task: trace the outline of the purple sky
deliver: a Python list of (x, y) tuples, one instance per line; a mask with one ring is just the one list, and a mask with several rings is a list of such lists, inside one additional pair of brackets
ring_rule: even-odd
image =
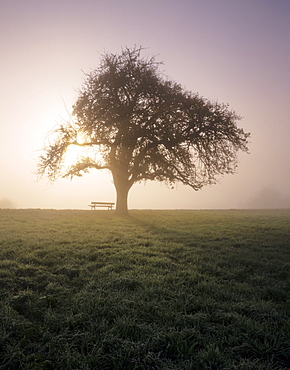
[(140, 45), (147, 48), (146, 53), (164, 61), (163, 69), (168, 76), (185, 87), (212, 100), (227, 103), (244, 118), (239, 124), (251, 134), (250, 155), (241, 154), (237, 174), (221, 178), (220, 184), (196, 192), (179, 184), (174, 191), (159, 183), (136, 184), (130, 192), (129, 203), (130, 208), (233, 208), (290, 206), (290, 0), (101, 0), (0, 0), (0, 45), (1, 49), (0, 90), (0, 208), (4, 198), (10, 200), (16, 207), (59, 208), (85, 208), (93, 200), (115, 200), (115, 191), (109, 174), (95, 172), (73, 181), (59, 180), (52, 187), (45, 179), (38, 182), (35, 174), (38, 155), (48, 131), (64, 118), (77, 96), (76, 90), (81, 87), (84, 77), (84, 73), (97, 66), (102, 52), (120, 52), (122, 47)]

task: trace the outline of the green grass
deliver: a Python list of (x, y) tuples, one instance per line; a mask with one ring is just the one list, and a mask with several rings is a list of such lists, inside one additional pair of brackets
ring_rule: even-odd
[(132, 211), (129, 218), (119, 218), (109, 211), (4, 210), (0, 210), (0, 369), (198, 369), (239, 369), (243, 370), (290, 369), (290, 357), (290, 264), (290, 210), (250, 211)]

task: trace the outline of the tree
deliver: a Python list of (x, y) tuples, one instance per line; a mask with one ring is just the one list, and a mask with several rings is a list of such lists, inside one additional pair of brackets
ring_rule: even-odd
[[(116, 191), (116, 211), (120, 214), (128, 214), (127, 204), (128, 192), (134, 183), (144, 180), (156, 180), (172, 184), (180, 182), (197, 190), (201, 189), (204, 185), (216, 183), (218, 175), (234, 173), (237, 165), (237, 154), (239, 150), (248, 151), (247, 147), (249, 134), (238, 128), (236, 123), (241, 118), (226, 105), (211, 102), (197, 94), (185, 90), (178, 84), (164, 76), (159, 69), (160, 63), (153, 57), (141, 57), (142, 48), (125, 48), (119, 55), (107, 53), (102, 56), (99, 67), (87, 74), (84, 84), (72, 109), (72, 119), (59, 125), (54, 131), (54, 139), (45, 147), (38, 166), (38, 175), (46, 174), (53, 182), (58, 176), (67, 177), (80, 176), (91, 169), (106, 169), (111, 171)], [(89, 147), (96, 155), (83, 156), (74, 164), (64, 170), (65, 154), (70, 146)]]

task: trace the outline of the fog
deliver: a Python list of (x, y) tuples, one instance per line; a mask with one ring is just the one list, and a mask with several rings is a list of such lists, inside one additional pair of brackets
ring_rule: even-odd
[(90, 201), (115, 201), (115, 191), (110, 173), (94, 171), (74, 180), (61, 179), (50, 185), (45, 178), (37, 182), (36, 170), (37, 162), (47, 134), (61, 119), (66, 119), (84, 79), (84, 73), (98, 66), (100, 54), (105, 51), (118, 53), (122, 48), (143, 45), (149, 55), (157, 55), (157, 59), (164, 62), (162, 68), (168, 76), (188, 89), (212, 100), (226, 103), (244, 118), (238, 124), (247, 132), (251, 132), (250, 154), (239, 154), (239, 164), (236, 174), (221, 177), (217, 185), (205, 187), (197, 192), (178, 183), (173, 190), (158, 182), (148, 182), (134, 185), (129, 194), (129, 209), (157, 209), (282, 208), (290, 207), (290, 103), (290, 2), (286, 0), (256, 0), (250, 1), (228, 0), (147, 0), (101, 1), (95, 0), (48, 2), (36, 0), (0, 0), (1, 23), (0, 44), (1, 48), (0, 121), (0, 208), (50, 208), (89, 209)]

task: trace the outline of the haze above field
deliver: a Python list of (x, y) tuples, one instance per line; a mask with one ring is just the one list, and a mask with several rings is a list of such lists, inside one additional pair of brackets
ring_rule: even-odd
[(96, 171), (79, 179), (58, 181), (52, 186), (45, 180), (38, 182), (35, 174), (37, 161), (47, 133), (63, 118), (67, 118), (69, 111), (77, 96), (77, 89), (81, 87), (85, 73), (98, 66), (100, 54), (105, 51), (119, 53), (122, 47), (138, 45), (148, 48), (144, 54), (158, 55), (157, 59), (164, 62), (163, 69), (168, 76), (188, 89), (210, 99), (226, 103), (243, 117), (240, 126), (251, 133), (250, 155), (242, 154), (236, 175), (222, 178), (219, 185), (205, 188), (198, 192), (178, 184), (173, 191), (158, 183), (137, 184), (133, 187), (129, 195), (129, 208), (229, 208), (290, 207), (290, 201), (290, 117), (290, 2), (286, 0), (255, 0), (251, 1), (229, 0), (174, 0), (126, 0), (122, 1), (76, 0), (53, 2), (38, 0), (0, 0), (1, 25), (0, 146), (0, 206), (13, 206), (21, 208), (85, 208), (92, 201), (115, 201), (115, 192), (110, 175)]

